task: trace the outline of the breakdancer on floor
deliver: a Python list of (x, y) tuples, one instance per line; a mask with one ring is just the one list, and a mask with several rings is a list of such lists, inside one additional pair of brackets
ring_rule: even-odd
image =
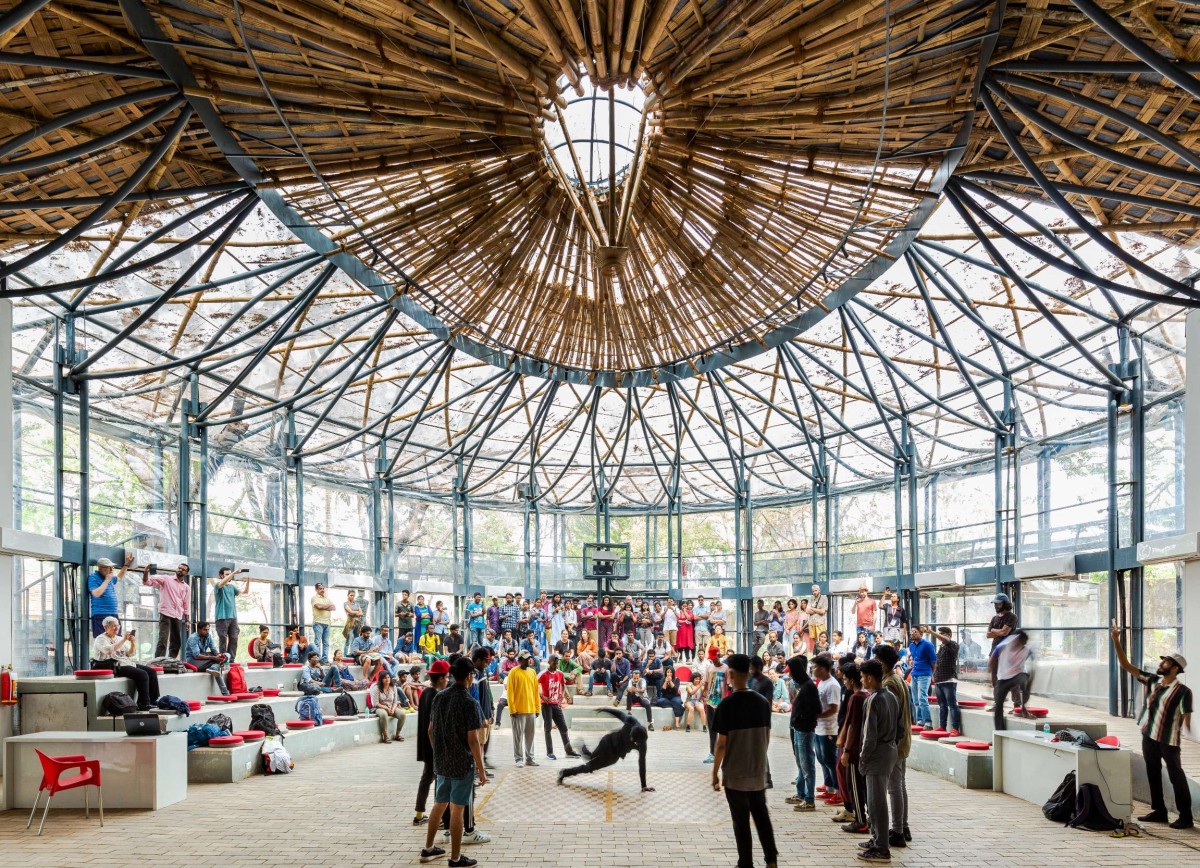
[(647, 786), (646, 773), (646, 749), (648, 736), (646, 728), (631, 715), (616, 708), (603, 707), (598, 710), (612, 715), (622, 722), (622, 727), (607, 734), (601, 739), (594, 750), (589, 750), (586, 745), (581, 745), (581, 754), (588, 760), (585, 764), (565, 769), (558, 775), (558, 784), (563, 784), (565, 778), (592, 772), (614, 765), (631, 751), (637, 751), (639, 755), (639, 770), (642, 792), (653, 792), (654, 788)]

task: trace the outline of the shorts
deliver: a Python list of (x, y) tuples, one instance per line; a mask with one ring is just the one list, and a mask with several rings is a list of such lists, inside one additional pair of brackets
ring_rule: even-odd
[(461, 777), (448, 777), (441, 775), (436, 775), (435, 796), (435, 803), (447, 803), (464, 807), (471, 803), (473, 791), (473, 775), (469, 774)]
[(810, 637), (814, 640), (819, 639), (819, 634), (825, 630), (825, 623), (815, 624), (811, 621), (809, 621), (807, 627)]

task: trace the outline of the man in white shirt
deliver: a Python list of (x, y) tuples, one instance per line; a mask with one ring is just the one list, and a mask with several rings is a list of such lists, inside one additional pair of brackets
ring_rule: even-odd
[(994, 729), (1000, 731), (1005, 729), (1004, 705), (1009, 693), (1013, 694), (1015, 703), (1019, 705), (1023, 716), (1028, 717), (1032, 716), (1025, 708), (1029, 698), (1029, 678), (1028, 667), (1031, 657), (1031, 651), (1028, 646), (1029, 634), (1019, 629), (999, 642), (997, 649), (997, 679), (995, 687)]
[(827, 655), (820, 655), (813, 660), (813, 677), (817, 682), (818, 694), (821, 704), (821, 710), (815, 727), (816, 757), (822, 769), (825, 800), (841, 805), (836, 774), (836, 743), (838, 732), (837, 714), (841, 699), (841, 686), (833, 674), (833, 662)]

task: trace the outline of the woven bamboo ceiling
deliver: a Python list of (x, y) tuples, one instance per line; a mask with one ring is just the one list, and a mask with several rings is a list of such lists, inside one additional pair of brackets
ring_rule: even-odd
[[(293, 430), (292, 453), (340, 471), (355, 463), (410, 487), (500, 494), (521, 477), (562, 503), (597, 495), (643, 505), (678, 496), (703, 502), (733, 497), (746, 482), (786, 494), (821, 480), (886, 476), (897, 459), (927, 466), (990, 453), (996, 436), (1045, 437), (1099, 418), (1112, 395), (1127, 393), (1136, 361), (1148, 394), (1168, 394), (1180, 384), (1179, 311), (1198, 303), (1192, 254), (1199, 218), (1200, 13), (1186, 2), (915, 0), (409, 0), (0, 0), (0, 272), (15, 309), (18, 375), (34, 387), (58, 376), (89, 384), (94, 405), (171, 421), (184, 411), (251, 452)], [(618, 131), (608, 129), (609, 95), (635, 95)]]

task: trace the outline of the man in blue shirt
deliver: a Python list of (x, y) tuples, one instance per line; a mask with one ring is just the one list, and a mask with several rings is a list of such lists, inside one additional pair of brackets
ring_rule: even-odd
[(711, 611), (703, 596), (699, 596), (693, 608), (694, 625), (697, 661), (706, 660), (707, 648), (711, 634), (711, 628), (709, 618)]
[(486, 627), (485, 607), (483, 606), (481, 593), (476, 591), (472, 601), (467, 604), (466, 609), (469, 630), (468, 641), (468, 649), (473, 649), (485, 645), (484, 639)]
[[(219, 570), (217, 583), (214, 587), (214, 616), (220, 652), (232, 659), (236, 656), (240, 630), (237, 618), (236, 597), (240, 594), (249, 594), (250, 577), (248, 569), (235, 570), (230, 567), (224, 567)], [(242, 573), (246, 574), (243, 586), (240, 590), (234, 582), (235, 577)]]
[(613, 706), (618, 706), (624, 694), (629, 682), (631, 671), (630, 661), (624, 656), (624, 652), (619, 649), (614, 654), (612, 669), (610, 678), (611, 690), (614, 696)]
[(184, 661), (199, 671), (207, 671), (212, 675), (221, 695), (228, 695), (229, 691), (221, 674), (221, 666), (228, 657), (219, 653), (210, 635), (208, 622), (200, 621), (197, 625), (196, 632), (189, 637), (184, 647)]
[(350, 643), (350, 653), (354, 660), (363, 667), (363, 676), (365, 680), (371, 680), (375, 670), (382, 662), (382, 655), (376, 650), (371, 635), (371, 627), (364, 625), (357, 636)]
[(382, 625), (372, 640), (372, 647), (380, 656), (383, 667), (396, 679), (400, 668), (400, 662), (396, 659), (393, 645), (390, 636), (390, 626)]
[(88, 589), (91, 596), (90, 604), (92, 633), (93, 638), (104, 632), (103, 623), (104, 619), (111, 616), (119, 618), (117, 587), (133, 560), (133, 554), (129, 553), (119, 571), (114, 575), (115, 564), (107, 558), (97, 559), (95, 570), (88, 577)]
[(912, 718), (916, 723), (921, 724), (927, 729), (932, 729), (932, 718), (928, 698), (930, 684), (936, 662), (936, 649), (930, 641), (924, 638), (920, 629), (914, 627), (910, 632), (911, 641), (908, 647), (911, 664), (911, 688)]

